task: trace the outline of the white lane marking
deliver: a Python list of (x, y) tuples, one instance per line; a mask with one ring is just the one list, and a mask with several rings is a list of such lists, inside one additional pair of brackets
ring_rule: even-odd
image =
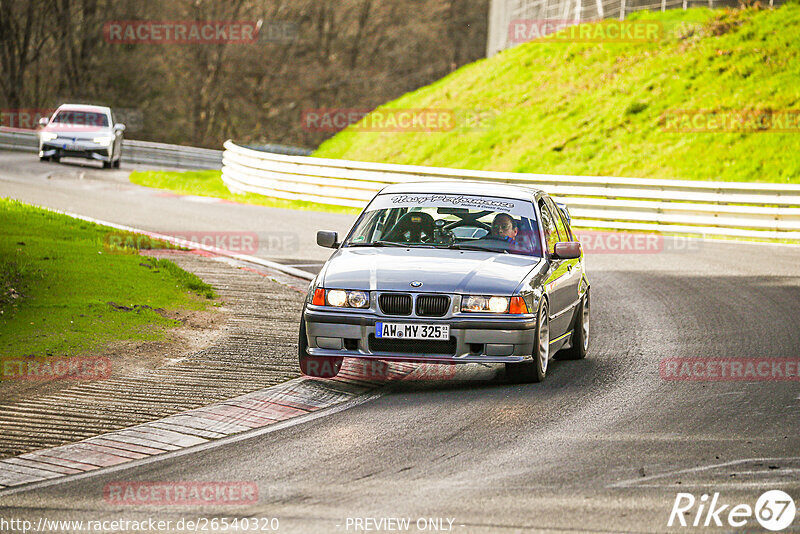
[(797, 484), (796, 480), (786, 480), (782, 481), (776, 480), (769, 480), (760, 482), (682, 482), (679, 484), (670, 483), (656, 484), (640, 484), (629, 486), (631, 488), (677, 488), (704, 487), (729, 487), (738, 488), (761, 487), (786, 486), (788, 485), (793, 486)]
[(214, 448), (224, 446), (260, 436), (308, 422), (352, 408), (380, 397), (383, 392), (371, 392), (333, 406), (325, 408), (260, 428), (201, 444), (170, 452), (160, 454), (137, 460), (132, 460), (119, 465), (102, 468), (79, 474), (60, 477), (27, 484), (23, 486), (0, 489), (0, 497), (30, 491), (105, 474), (122, 471)]
[(318, 262), (320, 263), (304, 264), (282, 264), (288, 267), (298, 268), (307, 267), (317, 267), (323, 265), (324, 262)]
[(749, 462), (771, 462), (800, 461), (800, 457), (784, 457), (782, 458), (749, 458), (714, 464), (684, 469), (653, 475), (620, 481), (606, 486), (610, 488), (635, 487), (642, 486), (641, 482), (645, 482), (668, 477), (711, 470), (716, 468), (725, 467), (742, 464)]

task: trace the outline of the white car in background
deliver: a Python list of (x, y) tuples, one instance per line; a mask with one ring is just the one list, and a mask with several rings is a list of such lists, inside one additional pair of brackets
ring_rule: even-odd
[(42, 118), (38, 124), (42, 127), (38, 130), (39, 144), (39, 157), (41, 161), (50, 161), (59, 162), (61, 157), (74, 157), (100, 161), (104, 168), (120, 168), (123, 133), (126, 125), (116, 122), (113, 111), (108, 107), (72, 104), (64, 104), (58, 108), (50, 119)]

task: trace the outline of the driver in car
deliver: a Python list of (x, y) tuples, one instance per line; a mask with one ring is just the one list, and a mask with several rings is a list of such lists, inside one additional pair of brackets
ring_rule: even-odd
[(515, 240), (518, 232), (518, 223), (511, 215), (504, 213), (499, 213), (494, 217), (491, 228), (491, 237), (500, 240), (505, 241), (511, 244), (516, 244)]

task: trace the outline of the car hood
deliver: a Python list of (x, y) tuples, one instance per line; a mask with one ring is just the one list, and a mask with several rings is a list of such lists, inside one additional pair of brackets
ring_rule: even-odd
[(40, 133), (45, 132), (54, 133), (63, 138), (89, 140), (101, 135), (113, 135), (113, 131), (111, 127), (79, 126), (74, 126), (52, 123), (39, 130)]
[[(412, 291), (475, 294), (488, 294), (511, 295), (525, 278), (542, 259), (536, 257), (477, 251), (389, 248), (344, 248), (336, 252), (329, 260), (320, 275), (323, 287), (332, 288), (391, 291)], [(413, 281), (423, 282), (420, 287), (414, 288), (409, 284)]]

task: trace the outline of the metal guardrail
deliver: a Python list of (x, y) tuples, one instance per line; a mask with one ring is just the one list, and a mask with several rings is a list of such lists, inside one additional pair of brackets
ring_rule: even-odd
[(384, 186), (397, 183), (437, 180), (465, 180), (528, 185), (543, 189), (568, 205), (576, 227), (754, 238), (773, 240), (800, 240), (800, 185), (726, 182), (710, 182), (581, 176), (567, 176), (481, 171), (349, 161), (273, 154), (252, 150), (227, 141), (224, 146), (222, 178), (232, 192), (249, 192), (282, 199), (300, 200), (340, 206), (362, 207)]
[(267, 144), (265, 145), (246, 145), (247, 148), (271, 153), (301, 156), (308, 156), (314, 151), (307, 148), (273, 144)]
[[(222, 151), (218, 150), (124, 139), (123, 143), (122, 156), (124, 162), (148, 164), (191, 169), (220, 169), (222, 165)], [(35, 131), (22, 129), (0, 128), (0, 149), (33, 152), (38, 152), (38, 141)]]

